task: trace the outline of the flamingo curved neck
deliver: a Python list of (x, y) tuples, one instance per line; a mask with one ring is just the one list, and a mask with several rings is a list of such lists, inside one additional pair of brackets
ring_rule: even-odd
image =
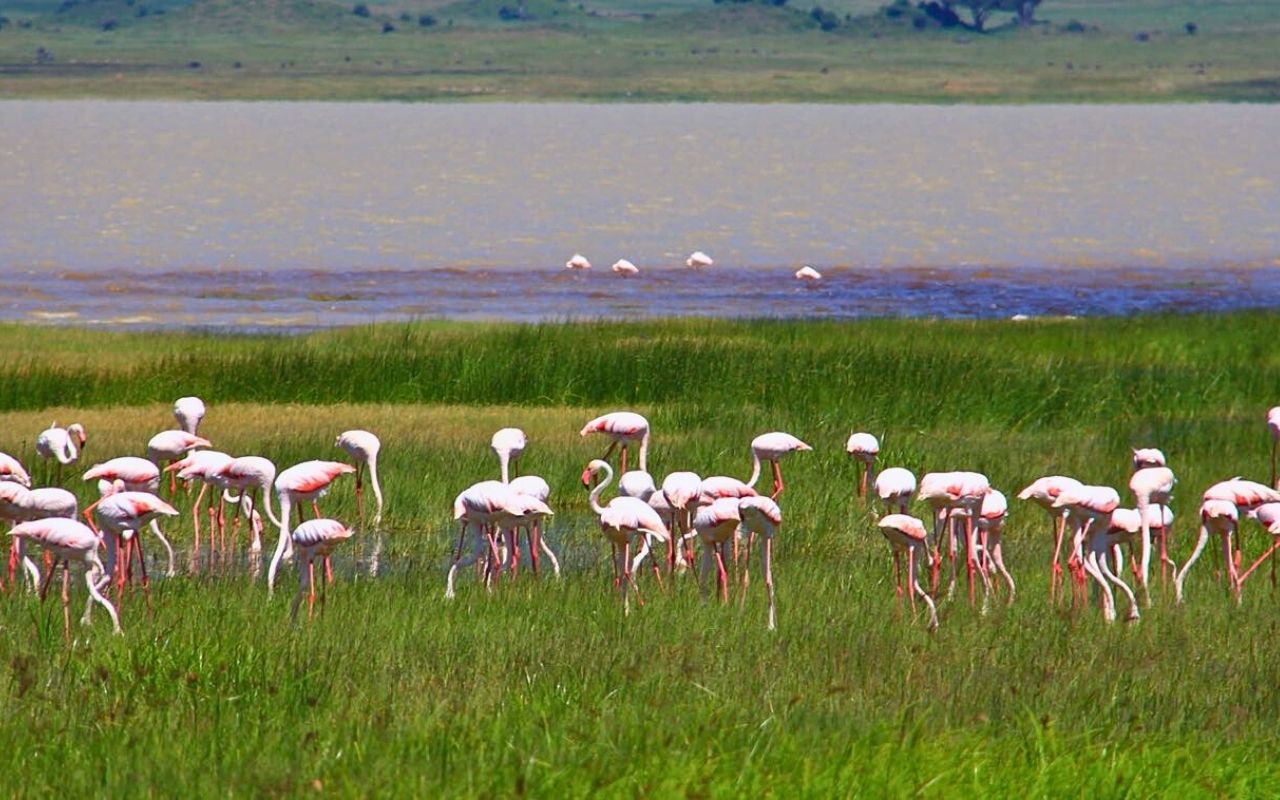
[(510, 455), (509, 451), (503, 450), (498, 452), (498, 457), (500, 462), (501, 480), (503, 484), (508, 484), (510, 481), (509, 467)]
[(282, 506), (281, 515), (278, 517), (272, 508), (271, 497), (273, 490), (269, 484), (262, 488), (263, 502), (269, 520), (278, 528), (283, 529), (287, 528), (287, 523), (281, 521), (284, 517), (285, 513), (283, 503)]
[(589, 498), (589, 503), (592, 510), (597, 514), (603, 514), (605, 510), (601, 504), (599, 498), (603, 491), (611, 482), (613, 478), (613, 472), (611, 467), (605, 462), (602, 468), (605, 474), (604, 479), (599, 483), (595, 487), (591, 492)]
[(377, 503), (377, 510), (375, 518), (375, 525), (381, 520), (383, 509), (383, 496), (377, 473), (377, 459), (376, 454), (369, 456), (367, 461), (372, 489)]
[(639, 463), (639, 470), (643, 472), (647, 472), (647, 453), (650, 435), (647, 430), (641, 440), (638, 457)]
[(753, 449), (752, 458), (752, 469), (750, 477), (746, 484), (747, 488), (754, 488), (754, 487), (758, 480), (761, 472), (761, 462), (758, 454)]

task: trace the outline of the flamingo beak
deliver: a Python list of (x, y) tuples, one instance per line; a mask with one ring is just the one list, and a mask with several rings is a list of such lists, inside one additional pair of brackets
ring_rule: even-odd
[(584, 470), (581, 476), (581, 481), (585, 489), (591, 487), (591, 481), (593, 474), (589, 468)]

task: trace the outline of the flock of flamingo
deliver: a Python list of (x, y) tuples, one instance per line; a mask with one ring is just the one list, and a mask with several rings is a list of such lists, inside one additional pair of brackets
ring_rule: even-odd
[[(699, 250), (692, 253), (685, 261), (685, 266), (696, 271), (714, 265), (714, 260), (704, 252)], [(632, 262), (624, 258), (619, 260), (612, 264), (611, 271), (621, 277), (626, 278), (634, 277), (640, 274), (640, 269)], [(823, 279), (822, 274), (812, 266), (804, 265), (794, 273), (795, 279), (807, 284), (815, 284)], [(565, 262), (565, 269), (572, 271), (579, 271), (591, 269), (593, 264), (582, 254), (575, 254)]]
[[(354, 474), (359, 530), (366, 529), (363, 491), (366, 472), (377, 504), (369, 527), (378, 538), (368, 563), (376, 574), (384, 502), (377, 469), (380, 440), (367, 430), (345, 431), (334, 441), (353, 461), (307, 460), (279, 472), (268, 458), (220, 453), (197, 433), (206, 408), (198, 397), (183, 397), (173, 406), (177, 429), (159, 432), (146, 444), (146, 457), (122, 456), (94, 465), (82, 477), (97, 482), (100, 498), (80, 512), (75, 495), (60, 487), (31, 488), (31, 477), (17, 458), (0, 452), (0, 518), (12, 523), (8, 579), (13, 584), (19, 565), (42, 600), (61, 566), (64, 627), (70, 637), (69, 564), (84, 563), (89, 598), (81, 621), (88, 625), (95, 602), (105, 609), (117, 634), (121, 630), (117, 608), (136, 564), (144, 592), (149, 586), (140, 533), (148, 528), (168, 553), (167, 575), (176, 575), (175, 554), (158, 521), (181, 513), (159, 495), (166, 472), (170, 499), (178, 497), (177, 480), (200, 487), (190, 511), (194, 529), (193, 570), (201, 552), (201, 519), (207, 515), (208, 562), (235, 554), (241, 518), (248, 520), (250, 565), (261, 566), (263, 513), (279, 532), (265, 580), (271, 594), (281, 562), (298, 560), (299, 584), (289, 612), (295, 620), (304, 594), (311, 616), (316, 600), (316, 561), (322, 564), (321, 590), (333, 577), (329, 555), (358, 530), (321, 515), (317, 502), (344, 474)], [(658, 484), (647, 470), (650, 423), (636, 412), (618, 411), (591, 419), (580, 435), (601, 435), (611, 442), (601, 458), (588, 462), (580, 477), (613, 555), (614, 583), (629, 614), (631, 596), (642, 602), (637, 576), (647, 558), (659, 588), (676, 573), (695, 572), (705, 593), (714, 573), (719, 600), (728, 602), (731, 585), (748, 591), (750, 554), (758, 545), (768, 604), (767, 628), (777, 627), (771, 552), (781, 524), (782, 458), (813, 448), (786, 432), (765, 433), (752, 440), (749, 479), (672, 471)], [(1106, 621), (1117, 619), (1117, 591), (1126, 597), (1129, 621), (1140, 618), (1138, 593), (1149, 606), (1153, 556), (1162, 582), (1172, 581), (1176, 603), (1183, 601), (1185, 579), (1211, 537), (1218, 536), (1230, 591), (1239, 599), (1246, 579), (1280, 547), (1280, 487), (1276, 483), (1280, 405), (1266, 414), (1272, 441), (1270, 486), (1237, 477), (1213, 484), (1202, 495), (1199, 539), (1181, 568), (1168, 554), (1175, 476), (1158, 448), (1133, 450), (1129, 487), (1135, 507), (1122, 509), (1119, 491), (1058, 475), (1039, 478), (1016, 495), (1045, 509), (1054, 525), (1050, 581), (1051, 600), (1065, 599), (1065, 574), (1070, 574), (1072, 607), (1088, 605), (1092, 579)], [(931, 472), (919, 477), (896, 465), (877, 472), (880, 442), (870, 433), (850, 435), (845, 449), (856, 465), (856, 496), (877, 498), (885, 513), (877, 523), (893, 554), (896, 597), (907, 595), (914, 616), (917, 597), (927, 608), (929, 630), (937, 629), (942, 567), (950, 565), (945, 597), (953, 597), (962, 556), (970, 604), (987, 611), (999, 575), (1012, 604), (1017, 586), (1003, 559), (1002, 539), (1008, 508), (1006, 497), (977, 472)], [(560, 562), (542, 535), (542, 523), (551, 516), (549, 483), (534, 474), (512, 477), (528, 439), (518, 427), (495, 432), (490, 444), (499, 461), (499, 478), (479, 481), (458, 494), (452, 509), (460, 532), (446, 580), (445, 598), (453, 598), (458, 570), (471, 564), (487, 588), (520, 571), (522, 543), (535, 576), (544, 557), (558, 578)], [(48, 479), (60, 483), (63, 469), (77, 461), (88, 440), (84, 426), (55, 423), (35, 440)], [(1238, 528), (1242, 518), (1254, 518), (1273, 538), (1273, 544), (1244, 568)], [(618, 450), (617, 495), (604, 504), (601, 497), (616, 475), (609, 459)], [(929, 509), (932, 525), (909, 513), (913, 499)], [(26, 552), (27, 544), (45, 549), (44, 572)], [(773, 481), (767, 497), (755, 488), (767, 466)], [(1123, 547), (1127, 547), (1135, 589), (1125, 581)], [(102, 593), (114, 580), (116, 605)], [(693, 542), (701, 544), (701, 567), (694, 557)], [(635, 449), (636, 469), (628, 469), (628, 453)]]

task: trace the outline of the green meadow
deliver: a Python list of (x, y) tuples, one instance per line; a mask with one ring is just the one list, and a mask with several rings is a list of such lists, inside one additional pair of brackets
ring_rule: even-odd
[[(1255, 313), (1221, 316), (995, 322), (658, 322), (501, 325), (422, 323), (346, 329), (295, 337), (109, 332), (23, 326), (0, 326), (0, 449), (21, 457), (40, 478), (31, 442), (51, 421), (84, 423), (90, 436), (84, 463), (141, 451), (152, 433), (172, 425), (172, 399), (198, 393), (210, 406), (202, 431), (219, 450), (267, 456), (282, 467), (306, 458), (339, 458), (335, 434), (359, 426), (380, 434), (386, 508), (383, 574), (371, 579), (352, 562), (372, 534), (365, 530), (335, 556), (337, 577), (315, 619), (288, 623), (296, 571), (287, 566), (275, 598), (239, 568), (153, 579), (150, 607), (135, 586), (122, 602), (123, 636), (113, 636), (103, 613), (65, 644), (59, 603), (10, 589), (0, 596), (0, 787), (7, 796), (511, 796), (704, 797), (779, 796), (1273, 796), (1280, 792), (1272, 745), (1278, 715), (1275, 596), (1264, 569), (1237, 606), (1217, 581), (1211, 552), (1192, 571), (1183, 608), (1158, 584), (1140, 622), (1104, 624), (1097, 606), (1075, 613), (1048, 600), (1049, 518), (1012, 500), (1005, 556), (1018, 583), (1017, 601), (981, 615), (964, 601), (941, 602), (938, 632), (895, 605), (890, 557), (872, 509), (853, 497), (853, 466), (842, 450), (849, 432), (866, 429), (882, 438), (881, 466), (984, 471), (1009, 497), (1041, 474), (1063, 473), (1125, 489), (1131, 446), (1162, 446), (1179, 478), (1172, 552), (1181, 563), (1194, 543), (1199, 492), (1233, 474), (1266, 480), (1271, 442), (1262, 419), (1280, 387), (1280, 315)], [(780, 629), (767, 632), (762, 586), (727, 606), (702, 598), (691, 575), (659, 590), (649, 574), (639, 576), (645, 603), (625, 618), (579, 474), (605, 443), (576, 434), (591, 415), (626, 407), (651, 419), (650, 471), (746, 476), (753, 435), (786, 429), (815, 447), (784, 462), (783, 526), (775, 550)], [(522, 574), (488, 592), (465, 570), (454, 601), (442, 598), (454, 531), (450, 501), (466, 485), (498, 474), (488, 436), (513, 424), (531, 438), (519, 470), (547, 478), (556, 515), (546, 534), (565, 566), (561, 580)], [(325, 515), (355, 521), (353, 486), (346, 479), (321, 504)], [(1244, 524), (1246, 557), (1265, 546), (1259, 527)], [(167, 525), (181, 550), (192, 539), (189, 519)], [(73, 611), (84, 601), (83, 584), (73, 584)], [(90, 500), (76, 474), (63, 483)]]
[(824, 102), (909, 102), (954, 103), (1237, 101), (1272, 102), (1280, 98), (1280, 4), (1267, 0), (1044, 0), (1036, 10), (1037, 24), (1018, 28), (1009, 14), (994, 14), (983, 33), (959, 26), (943, 27), (912, 2), (887, 10), (888, 0), (790, 0), (784, 4), (702, 0), (400, 0), (361, 3), (335, 0), (0, 0), (0, 98), (169, 98), (186, 99)]

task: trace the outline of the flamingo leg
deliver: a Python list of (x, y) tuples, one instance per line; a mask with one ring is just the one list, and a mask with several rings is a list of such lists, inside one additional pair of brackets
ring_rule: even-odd
[(311, 620), (314, 616), (315, 594), (314, 559), (309, 557), (307, 560), (308, 584), (308, 619)]
[(200, 517), (201, 513), (200, 508), (208, 489), (208, 484), (202, 482), (200, 490), (193, 505), (192, 512), (194, 535), (191, 557), (190, 569), (194, 572), (198, 570), (198, 558), (200, 550)]
[(69, 563), (63, 560), (62, 569), (62, 590), (61, 595), (62, 599), (64, 622), (64, 638), (69, 645), (71, 639), (70, 630), (69, 581), (70, 577), (69, 572)]
[(307, 588), (307, 581), (308, 575), (307, 571), (299, 568), (299, 586), (291, 604), (290, 617), (292, 622), (296, 623), (297, 614), (303, 596)]
[(869, 476), (869, 467), (864, 463), (859, 460), (859, 484), (858, 493), (859, 497), (866, 497), (867, 495)]
[(1280, 549), (1280, 536), (1274, 540), (1271, 547), (1269, 548), (1261, 555), (1245, 570), (1237, 577), (1237, 584), (1242, 586), (1244, 581), (1265, 561), (1274, 554), (1275, 550)]
[(896, 547), (893, 551), (895, 588), (895, 603), (900, 606), (901, 602), (902, 592), (901, 557), (901, 553)]
[[(907, 577), (911, 590), (908, 592), (913, 621), (915, 620), (917, 612), (914, 589), (915, 581), (915, 547), (907, 547)], [(895, 550), (895, 574), (900, 565), (900, 553)], [(901, 594), (901, 585), (896, 587), (899, 598)]]
[(1054, 551), (1051, 566), (1051, 574), (1050, 595), (1051, 601), (1059, 600), (1059, 587), (1062, 582), (1062, 569), (1060, 565), (1060, 556), (1066, 525), (1066, 514), (1058, 514), (1056, 517), (1054, 537)]
[(768, 601), (768, 630), (776, 630), (776, 613), (774, 584), (772, 574), (771, 537), (765, 537), (762, 548), (762, 568)]
[(464, 519), (461, 523), (458, 541), (453, 560), (447, 576), (447, 583), (445, 596), (447, 600), (455, 597), (454, 588), (454, 581), (457, 571), (462, 564), (463, 552), (467, 529), (467, 523)]
[(715, 547), (714, 551), (717, 570), (717, 590), (720, 598), (723, 603), (728, 603), (728, 594), (727, 590), (728, 582), (727, 572), (720, 547)]
[(776, 460), (770, 462), (772, 467), (772, 471), (774, 480), (772, 499), (776, 500), (778, 496), (783, 492), (784, 485), (780, 469), (780, 463)]
[(133, 545), (137, 553), (142, 585), (144, 591), (144, 595), (148, 611), (151, 611), (151, 600), (149, 592), (149, 581), (142, 544), (141, 535), (141, 531), (135, 531)]
[(38, 595), (41, 601), (46, 600), (48, 589), (54, 573), (54, 569), (49, 569), (44, 579), (41, 583), (39, 588)]
[(627, 473), (627, 462), (628, 444), (624, 442), (621, 447), (620, 458), (620, 475)]

